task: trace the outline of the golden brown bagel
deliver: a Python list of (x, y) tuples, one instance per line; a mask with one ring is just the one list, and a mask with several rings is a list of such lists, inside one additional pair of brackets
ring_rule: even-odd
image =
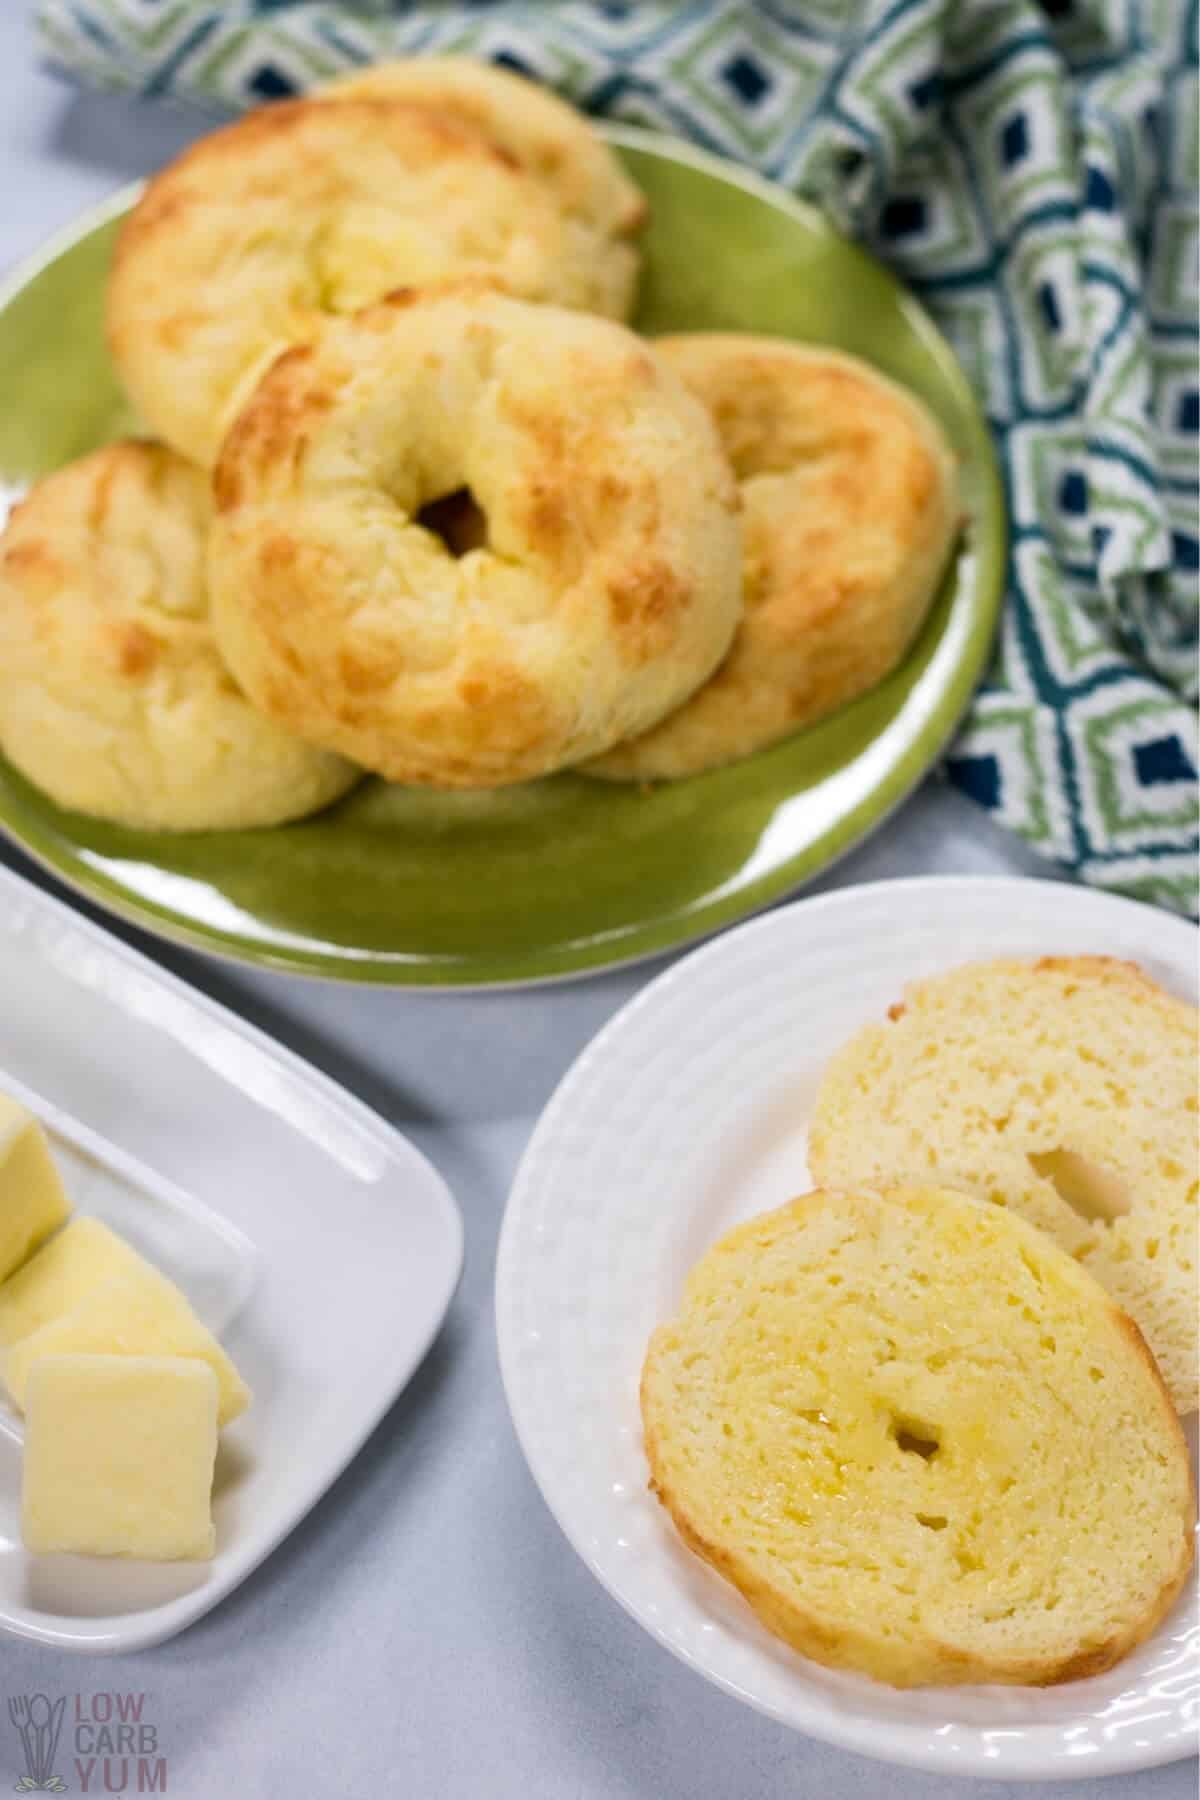
[(164, 830), (226, 829), (274, 824), (315, 811), (346, 791), (361, 774), (351, 764), (305, 743), (257, 712), (240, 692), (217, 652), (210, 625), (204, 559), (211, 504), (208, 478), (162, 445), (128, 441), (110, 445), (40, 480), (12, 514), (0, 542), (0, 747), (17, 768), (62, 806), (131, 826)]
[(319, 97), (361, 96), (398, 99), (433, 105), (465, 118), (520, 162), (524, 169), (550, 184), (583, 233), (595, 234), (593, 252), (628, 268), (631, 283), (637, 259), (632, 240), (648, 219), (648, 202), (587, 118), (553, 92), (508, 69), (462, 55), (416, 57), (370, 65), (337, 78), (317, 91)]
[(902, 660), (934, 599), (961, 518), (954, 461), (939, 427), (914, 397), (856, 358), (818, 347), (734, 334), (691, 334), (658, 339), (656, 347), (710, 411), (741, 487), (745, 544), (745, 615), (729, 655), (709, 683), (663, 723), (588, 766), (587, 773), (620, 780), (672, 779), (701, 772), (762, 749), (827, 715), (877, 684)]
[(108, 336), (113, 359), (139, 411), (159, 435), (201, 465), (214, 462), (224, 428), (263, 371), (285, 347), (310, 339), (325, 317), (353, 312), (401, 285), (429, 283), (451, 275), (487, 273), (519, 295), (622, 316), (630, 303), (634, 270), (626, 242), (607, 250), (577, 226), (548, 183), (522, 169), (513, 155), (455, 110), (365, 97), (278, 103), (258, 110), (202, 139), (151, 181), (118, 236), (108, 295)]
[[(733, 482), (708, 416), (654, 351), (618, 324), (463, 286), (404, 295), (327, 328), (316, 343), (278, 360), (230, 431), (216, 474), (218, 516), (211, 561), (217, 635), (230, 664), (260, 707), (313, 742), (342, 751), (392, 780), (452, 787), (501, 785), (554, 771), (662, 717), (706, 678), (726, 650), (740, 613), (740, 542)], [(456, 494), (476, 530), (448, 519)]]

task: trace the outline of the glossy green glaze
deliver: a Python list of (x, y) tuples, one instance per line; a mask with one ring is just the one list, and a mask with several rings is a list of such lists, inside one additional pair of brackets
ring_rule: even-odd
[[(167, 937), (268, 967), (397, 985), (481, 985), (562, 977), (666, 950), (723, 926), (793, 889), (855, 843), (904, 797), (941, 751), (968, 700), (989, 652), (1003, 587), (1004, 529), (1000, 490), (986, 429), (954, 358), (919, 308), (887, 273), (837, 236), (816, 213), (688, 147), (624, 128), (611, 134), (653, 203), (639, 325), (644, 331), (735, 328), (823, 341), (860, 354), (925, 397), (961, 454), (970, 525), (953, 571), (913, 654), (883, 686), (822, 725), (733, 767), (674, 785), (639, 790), (566, 775), (502, 792), (447, 795), (368, 782), (320, 817), (276, 830), (178, 837), (130, 832), (57, 810), (0, 760), (0, 825), (28, 851), (90, 898)], [(129, 195), (92, 215), (13, 282), (0, 303), (0, 481), (13, 488), (132, 425), (101, 342), (102, 284), (116, 224)]]

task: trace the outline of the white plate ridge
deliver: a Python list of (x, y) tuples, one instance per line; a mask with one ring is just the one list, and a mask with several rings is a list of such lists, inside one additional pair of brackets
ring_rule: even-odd
[(76, 1210), (105, 1219), (177, 1281), (235, 1358), (255, 1394), (252, 1408), (223, 1435), (214, 1493), (217, 1552), (212, 1564), (144, 1564), (105, 1559), (27, 1556), (19, 1534), (20, 1430), (12, 1416), (0, 1416), (0, 1629), (65, 1649), (125, 1652), (162, 1642), (199, 1617), (242, 1581), (294, 1527), (348, 1463), (420, 1363), (445, 1315), (461, 1271), (464, 1233), (454, 1200), (429, 1162), (384, 1120), (295, 1055), (12, 873), (0, 867), (0, 1083), (44, 1120)]
[(689, 1266), (728, 1226), (808, 1189), (806, 1127), (825, 1060), (863, 1022), (880, 1018), (910, 980), (962, 962), (997, 956), (1094, 953), (1130, 958), (1183, 997), (1196, 1001), (1196, 935), (1190, 926), (1143, 905), (1056, 883), (1019, 879), (923, 878), (865, 886), (801, 901), (743, 926), (688, 956), (648, 986), (604, 1028), (571, 1069), (545, 1111), (518, 1171), (502, 1229), (495, 1282), (501, 1370), (519, 1441), (554, 1516), (589, 1568), (624, 1608), (674, 1654), (721, 1687), (783, 1723), (851, 1750), (930, 1770), (1009, 1779), (1083, 1777), (1147, 1767), (1194, 1753), (1200, 1705), (1200, 1617), (1192, 1588), (1153, 1638), (1108, 1674), (1056, 1688), (961, 1687), (902, 1691), (811, 1663), (771, 1637), (731, 1588), (684, 1548), (648, 1488), (636, 1389), (649, 1332), (672, 1311)]

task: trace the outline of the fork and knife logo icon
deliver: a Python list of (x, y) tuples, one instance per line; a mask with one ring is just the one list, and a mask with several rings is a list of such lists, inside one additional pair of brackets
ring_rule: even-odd
[(10, 1719), (22, 1743), (27, 1771), (15, 1785), (15, 1792), (67, 1792), (66, 1785), (53, 1771), (66, 1703), (63, 1697), (53, 1704), (45, 1694), (11, 1696), (8, 1701)]

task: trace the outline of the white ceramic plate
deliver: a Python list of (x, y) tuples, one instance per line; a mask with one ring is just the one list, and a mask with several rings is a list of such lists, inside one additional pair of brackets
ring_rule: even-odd
[(106, 1219), (177, 1281), (230, 1350), (254, 1392), (253, 1407), (223, 1435), (214, 1493), (218, 1553), (210, 1564), (149, 1564), (74, 1557), (29, 1557), (19, 1543), (20, 1424), (12, 1413), (0, 1413), (0, 1628), (69, 1650), (128, 1651), (163, 1641), (212, 1607), (267, 1556), (339, 1474), (416, 1369), (444, 1316), (462, 1267), (462, 1226), (440, 1176), (406, 1140), (346, 1092), (261, 1034), (9, 872), (0, 868), (0, 1086), (23, 1098), (46, 1123), (76, 1209)]
[(729, 1587), (683, 1547), (648, 1490), (637, 1397), (640, 1365), (651, 1329), (674, 1310), (686, 1272), (708, 1245), (733, 1224), (809, 1188), (805, 1133), (821, 1070), (830, 1053), (863, 1022), (880, 1017), (908, 980), (969, 960), (994, 956), (1096, 952), (1134, 959), (1168, 987), (1194, 1000), (1196, 936), (1189, 925), (1137, 904), (1057, 884), (1017, 880), (929, 878), (862, 887), (800, 902), (733, 932), (686, 958), (645, 989), (596, 1037), (561, 1085), (538, 1126), (518, 1173), (500, 1240), (496, 1296), (501, 1368), (519, 1439), (550, 1508), (579, 1554), (616, 1599), (668, 1649), (728, 1692), (798, 1730), (859, 1752), (942, 1772), (999, 1777), (1057, 1778), (1133, 1770), (1190, 1754), (1200, 1705), (1200, 1628), (1193, 1591), (1151, 1641), (1107, 1675), (1054, 1689), (979, 1687), (900, 1691), (811, 1663), (771, 1637)]

